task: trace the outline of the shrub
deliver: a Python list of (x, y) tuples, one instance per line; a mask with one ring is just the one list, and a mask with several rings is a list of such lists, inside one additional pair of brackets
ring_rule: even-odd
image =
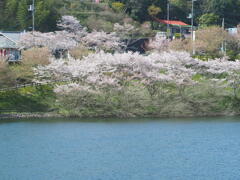
[(198, 53), (206, 53), (212, 55), (216, 55), (220, 53), (221, 46), (223, 41), (225, 41), (228, 37), (228, 33), (221, 28), (216, 26), (209, 26), (211, 27), (207, 27), (197, 30), (196, 33), (196, 40), (195, 44), (196, 50)]
[(85, 47), (81, 45), (79, 45), (79, 46), (69, 51), (70, 55), (74, 58), (77, 59), (81, 59), (85, 56), (89, 55), (89, 54), (93, 52), (91, 51)]
[(123, 3), (119, 2), (113, 2), (111, 5), (113, 10), (117, 12), (121, 12), (125, 6)]
[(30, 49), (23, 51), (23, 57), (21, 63), (22, 64), (14, 64), (9, 67), (9, 70), (14, 74), (17, 84), (26, 83), (32, 82), (32, 81), (34, 78), (34, 73), (33, 68), (39, 65), (47, 65), (51, 62), (49, 61), (50, 55), (50, 53), (48, 49), (46, 48), (33, 48), (31, 49)]
[(172, 41), (169, 43), (169, 49), (177, 51), (182, 51), (191, 52), (192, 46), (190, 39), (182, 39), (184, 40), (180, 39), (176, 39)]
[(122, 23), (125, 16), (124, 14), (120, 13), (115, 13), (111, 11), (107, 10), (109, 11), (101, 11), (99, 15), (101, 18), (101, 19), (105, 19), (103, 20), (110, 22), (114, 24), (115, 23)]
[(49, 61), (50, 55), (50, 51), (46, 48), (33, 48), (23, 51), (23, 55), (21, 56), (23, 56), (22, 63), (25, 65), (31, 66), (42, 65), (46, 65), (50, 63)]
[[(221, 47), (223, 42), (226, 41), (230, 43), (232, 38), (228, 35), (226, 31), (225, 31), (221, 28), (217, 26), (211, 26), (209, 27), (200, 28), (200, 29), (196, 31), (196, 39), (194, 43), (195, 50), (197, 55), (200, 55), (201, 58), (209, 59), (209, 58), (206, 57), (211, 57), (210, 59), (213, 59), (218, 57), (222, 57), (223, 55), (221, 52)], [(191, 39), (187, 38), (189, 39), (177, 39), (172, 41), (169, 46), (171, 50), (184, 51), (191, 52), (192, 50), (193, 45)]]
[(28, 65), (20, 64), (14, 64), (10, 66), (10, 71), (11, 69), (12, 73), (14, 73), (17, 85), (18, 84), (25, 83), (29, 83), (33, 81), (34, 77), (33, 67)]
[(88, 28), (92, 30), (100, 31), (111, 32), (113, 31), (113, 24), (110, 22), (103, 19), (99, 19), (95, 16), (91, 16), (87, 19), (87, 23), (86, 23)]
[(15, 75), (11, 70), (9, 67), (8, 63), (5, 61), (0, 59), (0, 88), (2, 88), (10, 86), (15, 84)]
[(148, 14), (151, 16), (155, 16), (161, 12), (162, 11), (161, 8), (154, 5), (152, 5), (148, 7)]

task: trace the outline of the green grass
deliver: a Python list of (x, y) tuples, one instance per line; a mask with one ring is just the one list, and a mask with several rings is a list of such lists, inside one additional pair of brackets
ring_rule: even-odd
[[(50, 85), (44, 85), (33, 87), (26, 87), (15, 90), (0, 92), (0, 113), (22, 113), (37, 112), (44, 113), (51, 112), (58, 113), (63, 116), (94, 117), (161, 117), (200, 116), (240, 114), (240, 99), (234, 97), (233, 89), (229, 88), (214, 88), (208, 81), (203, 81), (199, 84), (194, 86), (188, 86), (182, 94), (179, 94), (179, 89), (175, 86), (171, 84), (159, 84), (155, 87), (155, 91), (152, 95), (147, 88), (140, 83), (134, 81), (125, 86), (121, 91), (116, 91), (112, 89), (103, 90), (100, 94), (96, 94), (88, 92), (73, 92), (68, 95), (56, 95), (53, 91), (54, 87)], [(197, 75), (195, 78), (199, 78)]]
[(48, 85), (41, 85), (43, 86), (28, 87), (22, 88), (15, 90), (0, 92), (0, 113), (13, 112), (48, 112), (52, 110), (52, 105), (54, 104), (55, 100), (55, 95), (53, 91), (53, 87), (52, 87)]

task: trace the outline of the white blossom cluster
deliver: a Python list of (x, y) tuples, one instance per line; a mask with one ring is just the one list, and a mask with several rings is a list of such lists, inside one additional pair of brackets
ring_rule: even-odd
[(90, 86), (84, 86), (77, 83), (70, 83), (66, 85), (57, 85), (54, 90), (55, 93), (63, 95), (68, 95), (73, 92), (85, 92), (94, 94), (98, 94), (99, 92), (97, 90), (93, 90)]
[(124, 33), (133, 31), (135, 28), (133, 25), (126, 23), (125, 23), (122, 25), (118, 24), (120, 23), (115, 23), (114, 26), (114, 30), (115, 32)]
[(206, 61), (204, 61), (193, 59), (192, 61), (186, 62), (186, 65), (188, 65), (192, 68), (197, 72), (203, 74), (210, 74), (217, 75), (225, 73), (229, 74), (229, 75), (238, 71), (239, 73), (240, 69), (240, 62), (239, 60), (233, 61), (228, 61), (227, 59), (223, 58), (222, 59), (218, 59)]
[[(59, 60), (57, 61), (53, 59), (49, 65), (45, 66), (41, 66), (36, 69), (37, 78), (38, 76), (41, 81), (50, 80), (70, 80), (75, 79), (91, 86), (106, 87), (106, 86), (117, 87), (121, 86), (121, 83), (125, 81), (137, 80), (142, 83), (149, 84), (158, 82), (173, 83), (179, 85), (189, 85), (197, 83), (193, 79), (193, 75), (199, 74), (206, 75), (211, 74), (213, 75), (225, 73), (232, 74), (240, 70), (240, 61), (235, 62), (216, 60), (204, 62), (197, 59), (191, 58), (189, 54), (184, 52), (172, 52), (152, 53), (147, 56), (144, 56), (137, 53), (120, 53), (110, 54), (112, 53), (98, 52), (100, 53), (91, 54), (81, 60), (70, 59), (68, 60)], [(210, 77), (214, 80), (214, 77)]]
[(125, 23), (122, 25), (118, 24), (120, 23), (115, 23), (114, 26), (114, 32), (116, 32), (118, 36), (119, 36), (124, 39), (128, 38), (132, 34), (138, 30), (137, 28), (132, 25), (127, 23)]
[(38, 32), (30, 33), (25, 33), (21, 38), (20, 42), (20, 46), (25, 48), (38, 47), (46, 47), (51, 50), (53, 51), (59, 49), (70, 49), (76, 47), (78, 43), (74, 40), (74, 34), (70, 33), (66, 31), (55, 31), (57, 32), (43, 33)]
[(78, 18), (71, 16), (62, 16), (61, 20), (59, 21), (57, 25), (59, 28), (60, 29), (65, 30), (69, 32), (74, 33), (85, 30), (85, 28), (78, 22), (80, 21), (76, 19)]
[(63, 31), (59, 31), (47, 33), (36, 32), (32, 33), (24, 33), (21, 37), (19, 44), (19, 46), (23, 48), (40, 47), (46, 47), (53, 51), (60, 49), (64, 50), (68, 50), (78, 46), (80, 43), (92, 49), (101, 50), (99, 49), (108, 50), (120, 50), (123, 45), (119, 37), (115, 33), (111, 33), (99, 32), (95, 31), (88, 33), (85, 28), (81, 26), (79, 21), (75, 17), (69, 16), (63, 16), (60, 22), (59, 20), (58, 27)]
[(21, 37), (19, 44), (22, 48), (26, 48), (27, 49), (33, 47), (47, 47), (48, 49), (53, 51), (59, 49), (67, 49), (65, 50), (71, 49), (77, 46), (79, 44), (78, 43), (75, 39), (75, 34), (67, 32), (68, 31), (58, 31), (54, 32), (44, 33), (38, 32), (30, 33), (26, 33), (23, 35)]
[(155, 36), (153, 40), (152, 38), (149, 43), (148, 48), (152, 49), (152, 50), (160, 52), (165, 51), (167, 51), (169, 48), (169, 40), (164, 37)]
[(107, 33), (102, 31), (100, 32), (94, 31), (90, 33), (89, 33), (84, 37), (82, 39), (82, 43), (86, 46), (95, 48), (97, 50), (120, 50), (123, 45), (123, 44), (120, 39), (116, 34), (115, 32), (111, 33)]
[(180, 52), (176, 53), (172, 52), (159, 54), (160, 53), (153, 53), (147, 56), (144, 56), (137, 53), (117, 53), (113, 54), (101, 52), (95, 54), (91, 54), (81, 60), (70, 59), (66, 61), (58, 61), (52, 60), (51, 64), (47, 66), (38, 67), (37, 71), (37, 76), (45, 80), (51, 78), (59, 80), (76, 79), (82, 80), (88, 84), (94, 85), (108, 85), (117, 86), (124, 80), (131, 80), (135, 79), (147, 84), (154, 82), (173, 82), (178, 84), (187, 83), (192, 83), (192, 77), (195, 73), (192, 69), (184, 66), (184, 61), (182, 61), (183, 58), (187, 58), (189, 62), (191, 58), (187, 53), (182, 53)]

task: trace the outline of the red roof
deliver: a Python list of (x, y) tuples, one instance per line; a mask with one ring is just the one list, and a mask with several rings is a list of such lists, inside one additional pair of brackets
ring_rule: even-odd
[(190, 25), (185, 23), (181, 21), (171, 20), (164, 20), (155, 18), (155, 20), (161, 23), (166, 24), (174, 25), (181, 26), (190, 26)]

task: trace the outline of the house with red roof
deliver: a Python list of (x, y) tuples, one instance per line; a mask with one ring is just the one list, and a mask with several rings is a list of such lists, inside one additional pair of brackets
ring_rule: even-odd
[(155, 21), (159, 23), (164, 25), (168, 25), (169, 28), (168, 33), (170, 37), (181, 38), (181, 37), (190, 35), (190, 33), (191, 25), (187, 24), (184, 22), (176, 20), (166, 20), (155, 18), (154, 19)]

